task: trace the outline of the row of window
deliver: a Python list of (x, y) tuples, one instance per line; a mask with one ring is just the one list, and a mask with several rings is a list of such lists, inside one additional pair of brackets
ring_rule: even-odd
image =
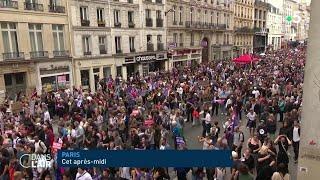
[(235, 6), (235, 15), (236, 13), (237, 17), (244, 18), (252, 19), (252, 13), (253, 7), (247, 8), (248, 7), (239, 6)]
[[(35, 0), (25, 0), (24, 3), (24, 8), (25, 10), (38, 11), (44, 11), (44, 5), (40, 3), (43, 3), (43, 1)], [(60, 5), (62, 4), (61, 0), (48, 0), (48, 10), (49, 12), (58, 13), (65, 13), (65, 7)], [(19, 9), (19, 7), (18, 0), (1, 0), (0, 3), (0, 7), (3, 8), (8, 8)]]
[(255, 19), (266, 19), (267, 18), (267, 14), (266, 16), (267, 12), (266, 11), (262, 11), (262, 10), (255, 9)]
[[(81, 6), (80, 9), (80, 19), (83, 26), (88, 26), (90, 25), (89, 14), (90, 14), (87, 6)], [(96, 12), (97, 16), (98, 26), (99, 24), (100, 23), (105, 23), (105, 13), (104, 8), (97, 8)], [(115, 26), (121, 26), (121, 22), (123, 21), (121, 18), (121, 11), (116, 9), (113, 12), (113, 14)], [(133, 23), (134, 23), (135, 16), (134, 11), (127, 11), (128, 24)], [(145, 11), (145, 15), (146, 19), (152, 19), (152, 15), (151, 13), (152, 11), (150, 9), (146, 9)], [(156, 19), (162, 19), (162, 11), (158, 10), (156, 10)], [(87, 24), (83, 24), (83, 22), (88, 22)]]
[[(180, 46), (181, 48), (184, 44), (182, 43), (185, 42), (184, 35), (183, 33), (177, 34), (179, 33), (173, 33), (173, 43), (175, 43), (175, 44)], [(228, 34), (223, 34), (223, 40), (223, 44), (231, 44), (231, 36)], [(194, 33), (191, 33), (190, 36), (190, 46), (194, 46), (195, 44), (194, 45), (195, 40)], [(222, 36), (217, 34), (216, 37), (216, 44), (222, 44), (220, 43), (222, 40), (221, 38)], [(179, 45), (178, 42), (178, 35), (179, 37)]]
[[(9, 56), (13, 56), (18, 55), (20, 54), (16, 54), (20, 52), (19, 47), (19, 43), (17, 31), (17, 27), (16, 23), (1, 23), (1, 31), (4, 47), (4, 52)], [(43, 44), (43, 31), (42, 24), (29, 24), (28, 26), (29, 30), (29, 34), (31, 51), (30, 53), (31, 57), (45, 56)], [(52, 32), (54, 48), (54, 52), (58, 53), (64, 51), (65, 51), (64, 30), (64, 25), (54, 25), (56, 24), (52, 25)]]
[[(92, 53), (92, 41), (91, 36), (87, 35), (84, 35), (82, 38), (82, 45), (83, 55), (91, 55)], [(99, 50), (100, 54), (107, 54), (107, 37), (105, 36), (99, 36), (98, 39), (99, 46)], [(122, 37), (120, 36), (116, 36), (114, 37), (115, 49), (116, 53), (123, 53), (122, 44)], [(126, 42), (129, 42), (129, 51), (131, 52), (135, 52), (135, 38), (134, 36), (130, 36)], [(156, 49), (152, 43), (152, 35), (147, 35), (147, 51), (153, 51)], [(162, 35), (157, 35), (157, 50), (163, 50), (162, 37)]]
[[(199, 17), (197, 18), (199, 21), (206, 22), (209, 18), (209, 14), (207, 10), (204, 10), (204, 14), (201, 14), (201, 10), (195, 11), (193, 7), (192, 7), (185, 12), (183, 11), (183, 7), (179, 7), (179, 10), (177, 14), (177, 7), (175, 6), (172, 7), (173, 13), (172, 11), (173, 23), (176, 24), (179, 22), (179, 24), (182, 24), (184, 15), (182, 14), (185, 13), (190, 13), (190, 22), (196, 21), (196, 18), (194, 17)], [(229, 14), (216, 12), (211, 11), (210, 18), (210, 22), (213, 23), (214, 23), (214, 19), (216, 19), (215, 23), (220, 24), (220, 23), (221, 20), (226, 20), (224, 21), (228, 26), (230, 21), (230, 16)], [(221, 14), (221, 18), (220, 17)]]

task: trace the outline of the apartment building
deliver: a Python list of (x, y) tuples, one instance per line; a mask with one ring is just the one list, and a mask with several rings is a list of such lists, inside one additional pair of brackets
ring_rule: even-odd
[(282, 43), (284, 35), (283, 30), (283, 16), (280, 12), (280, 9), (272, 5), (269, 6), (267, 22), (267, 27), (269, 28), (268, 41), (267, 40), (270, 49), (277, 50), (281, 48), (283, 43)]
[[(298, 29), (297, 25), (298, 23), (296, 22), (300, 16), (300, 14), (298, 10), (298, 4), (296, 1), (292, 0), (285, 0), (284, 7), (284, 20), (285, 18), (284, 25), (284, 40), (287, 41), (287, 42), (292, 40), (292, 41), (296, 40), (297, 31)], [(293, 19), (290, 19), (291, 18)]]
[(70, 54), (70, 47), (68, 21), (66, 8), (67, 4), (67, 0), (22, 0), (16, 1), (10, 0), (0, 1), (0, 68), (0, 99), (2, 100), (6, 96), (14, 99), (16, 94), (20, 92), (22, 95), (31, 93), (35, 89), (40, 93), (42, 90), (47, 91), (51, 91), (63, 88), (69, 88), (73, 85), (72, 82), (73, 77), (72, 72), (72, 67)]
[(255, 33), (253, 43), (253, 51), (258, 53), (263, 52), (266, 50), (267, 44), (268, 34), (269, 30), (266, 26), (267, 17), (268, 7), (268, 2), (267, 4), (266, 0), (256, 0), (254, 4), (254, 29)]
[(97, 86), (99, 81), (104, 78), (121, 76), (124, 80), (134, 74), (147, 75), (151, 72), (167, 69), (166, 63), (167, 55), (165, 50), (164, 39), (165, 32), (163, 24), (164, 10), (164, 3), (160, 0), (153, 1), (149, 0), (115, 0), (111, 1), (105, 0), (98, 1), (74, 0), (70, 2), (70, 15), (71, 21), (74, 55), (75, 77), (75, 84), (77, 87), (82, 86), (83, 89), (91, 90), (93, 92), (97, 90)]
[(252, 53), (253, 51), (253, 46), (254, 28), (253, 30), (254, 24), (254, 0), (234, 0), (235, 4), (234, 5), (234, 28), (235, 32), (234, 37), (234, 55), (237, 56), (248, 53)]
[(214, 60), (218, 60), (232, 57), (232, 36), (233, 26), (232, 22), (233, 18), (232, 7), (232, 3), (228, 3), (224, 1), (214, 0), (206, 0), (198, 1), (188, 0), (180, 1), (168, 0), (166, 4), (166, 14), (167, 36), (167, 42), (169, 50), (170, 60), (170, 67), (175, 67), (196, 64), (202, 62), (208, 62)]
[(294, 24), (295, 27), (297, 27), (296, 40), (302, 41), (307, 39), (308, 37), (308, 33), (310, 25), (310, 6), (306, 6), (308, 5), (305, 3), (300, 3), (297, 10), (300, 17), (300, 21), (299, 22)]

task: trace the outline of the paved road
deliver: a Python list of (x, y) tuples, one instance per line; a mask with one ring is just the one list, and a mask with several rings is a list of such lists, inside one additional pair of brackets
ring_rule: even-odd
[[(201, 135), (202, 131), (202, 127), (201, 125), (193, 127), (192, 128), (191, 123), (187, 123), (185, 127), (184, 132), (187, 143), (189, 149), (202, 149), (202, 144), (198, 142), (197, 137)], [(292, 180), (296, 180), (297, 178), (297, 164), (293, 164), (293, 157), (294, 153), (292, 147), (289, 148), (289, 152), (291, 155), (291, 157), (289, 165), (289, 171), (291, 175)], [(242, 122), (243, 123), (241, 123), (245, 138), (245, 142), (248, 140), (249, 136), (249, 131), (246, 127), (245, 129), (246, 121), (244, 117)], [(225, 116), (221, 115), (217, 116), (219, 117), (214, 116), (214, 120), (218, 120), (220, 127), (222, 127), (222, 125), (225, 121)], [(177, 179), (172, 171), (170, 174), (172, 178), (173, 179)], [(227, 174), (226, 180), (230, 180), (230, 174)], [(279, 123), (277, 127), (278, 131), (281, 126)], [(190, 178), (191, 180), (191, 173), (189, 173), (188, 179)], [(227, 172), (231, 172), (228, 169)], [(242, 148), (245, 149), (246, 147)]]

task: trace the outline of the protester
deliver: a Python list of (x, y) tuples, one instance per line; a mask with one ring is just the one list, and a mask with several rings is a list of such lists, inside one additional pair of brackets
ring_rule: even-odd
[[(295, 121), (301, 120), (301, 111), (303, 76), (306, 48), (300, 45), (297, 50), (285, 49), (269, 52), (258, 62), (251, 65), (237, 65), (230, 61), (210, 61), (210, 63), (174, 68), (169, 71), (159, 71), (144, 77), (140, 76), (138, 72), (131, 74), (126, 81), (121, 76), (104, 78), (98, 83), (96, 92), (91, 92), (82, 87), (58, 90), (54, 92), (44, 92), (40, 94), (35, 91), (28, 94), (19, 93), (15, 99), (6, 98), (0, 108), (1, 142), (1, 153), (0, 177), (13, 177), (14, 164), (7, 157), (18, 159), (24, 153), (49, 153), (55, 158), (58, 143), (62, 149), (89, 149), (99, 148), (108, 150), (149, 149), (171, 149), (186, 146), (185, 136), (188, 123), (196, 125), (198, 121), (203, 124), (203, 132), (199, 134), (208, 142), (204, 145), (204, 149), (232, 149), (234, 145), (240, 159), (242, 138), (236, 141), (238, 131), (236, 127), (240, 126), (242, 118), (246, 117), (248, 121), (247, 126), (250, 132), (250, 137), (247, 142), (249, 150), (245, 150), (245, 163), (251, 173), (256, 164), (250, 160), (253, 155), (257, 161), (260, 149), (267, 143), (270, 151), (274, 152), (268, 142), (262, 137), (256, 136), (256, 122), (264, 122), (264, 135), (273, 137), (277, 129), (276, 123), (278, 119), (284, 122), (279, 134), (288, 138), (276, 138), (280, 150), (276, 153), (278, 161), (288, 165), (288, 160), (284, 158), (288, 142), (292, 142), (295, 152), (295, 161), (298, 157), (298, 143), (300, 139), (297, 135), (297, 127)], [(50, 175), (56, 179), (68, 178), (73, 179), (78, 175), (86, 172), (93, 178), (119, 178), (121, 173), (122, 178), (128, 178), (128, 169), (111, 168), (94, 170), (90, 168), (85, 171), (72, 168), (56, 168), (56, 163)], [(159, 178), (166, 175), (161, 170), (131, 168), (130, 177), (141, 177), (145, 174)], [(22, 176), (29, 179), (38, 178), (40, 174), (45, 174), (45, 170), (22, 169), (20, 167), (14, 172), (21, 172)], [(210, 168), (215, 176), (222, 172), (222, 168)], [(180, 175), (184, 177), (185, 169), (178, 169)], [(12, 109), (13, 103), (22, 108), (18, 110)], [(219, 123), (225, 125), (224, 131), (220, 130)], [(239, 174), (245, 174), (245, 170), (238, 170)], [(226, 119), (228, 123), (222, 122)]]

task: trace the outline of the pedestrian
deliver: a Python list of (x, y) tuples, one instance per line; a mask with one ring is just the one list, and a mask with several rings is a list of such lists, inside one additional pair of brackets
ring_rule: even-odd
[(295, 163), (297, 163), (299, 155), (299, 151), (300, 137), (300, 126), (298, 121), (294, 121), (294, 126), (292, 130), (293, 137), (292, 139), (292, 143), (294, 151), (294, 159)]
[(247, 128), (249, 128), (251, 138), (254, 134), (254, 133), (256, 126), (257, 115), (254, 111), (252, 107), (247, 115), (246, 115), (248, 119), (247, 124)]
[(288, 170), (285, 164), (280, 163), (279, 165), (278, 163), (277, 170), (277, 171), (273, 173), (271, 180), (290, 180), (290, 173), (289, 175)]

